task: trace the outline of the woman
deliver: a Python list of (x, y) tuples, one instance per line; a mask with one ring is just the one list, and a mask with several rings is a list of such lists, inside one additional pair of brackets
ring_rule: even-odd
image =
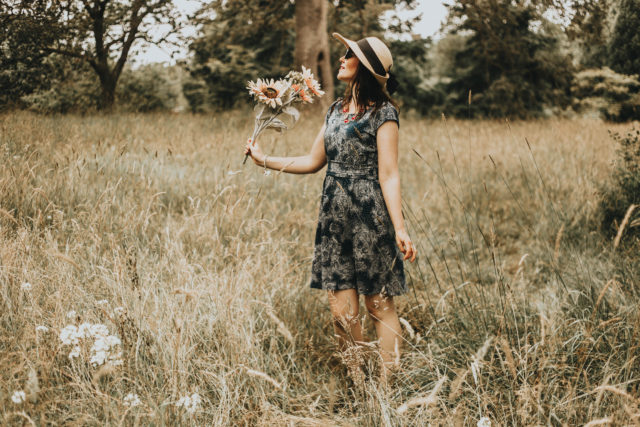
[(326, 114), (325, 121), (308, 155), (297, 157), (274, 157), (265, 155), (257, 144), (249, 142), (243, 150), (261, 167), (299, 174), (315, 173), (328, 164), (323, 190), (312, 268), (311, 287), (328, 291), (328, 298), (340, 349), (345, 350), (351, 343), (364, 342), (358, 315), (360, 294), (364, 294), (365, 304), (376, 328), (382, 362), (379, 379), (385, 384), (389, 373), (399, 359), (401, 330), (392, 296), (407, 293), (403, 264), (404, 260), (414, 261), (417, 253), (405, 228), (401, 207), (400, 183), (397, 163), (399, 126), (398, 111), (388, 93), (395, 89), (395, 80), (389, 73), (392, 63), (391, 53), (385, 44), (373, 36), (354, 42), (334, 32), (335, 37), (347, 47), (345, 55), (340, 58), (341, 66), (336, 78), (347, 83), (345, 94), (333, 103)]

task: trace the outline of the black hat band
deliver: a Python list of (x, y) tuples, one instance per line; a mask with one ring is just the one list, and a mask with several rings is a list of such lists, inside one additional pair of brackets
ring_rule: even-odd
[(366, 39), (362, 39), (357, 42), (359, 47), (372, 67), (375, 73), (381, 76), (386, 76), (387, 73), (384, 68), (377, 55), (369, 43)]

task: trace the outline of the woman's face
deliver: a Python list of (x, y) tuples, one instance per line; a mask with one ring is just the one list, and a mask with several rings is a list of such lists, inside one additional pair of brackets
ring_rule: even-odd
[(340, 81), (349, 82), (355, 76), (360, 60), (348, 49), (346, 53), (340, 59), (341, 66), (338, 72), (337, 77)]

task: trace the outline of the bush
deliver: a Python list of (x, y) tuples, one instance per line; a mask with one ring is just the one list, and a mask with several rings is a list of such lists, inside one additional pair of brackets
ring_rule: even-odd
[[(631, 204), (640, 205), (640, 130), (632, 130), (623, 136), (617, 133), (612, 133), (612, 137), (618, 145), (618, 156), (613, 173), (613, 182), (602, 190), (600, 205), (602, 216), (602, 224), (604, 231), (610, 234), (615, 234)], [(639, 206), (628, 220), (625, 233), (630, 233), (635, 236), (640, 236), (640, 208)]]
[(640, 119), (640, 82), (637, 75), (625, 75), (617, 73), (609, 68), (605, 67), (598, 69), (587, 69), (576, 74), (572, 87), (572, 93), (574, 97), (573, 107), (576, 111), (584, 113), (595, 112), (601, 115), (604, 119), (619, 122)]
[(201, 79), (195, 78), (189, 74), (183, 81), (182, 86), (183, 95), (187, 101), (190, 111), (195, 113), (198, 112), (205, 112), (210, 111), (214, 108), (208, 103), (211, 98), (208, 85)]
[[(53, 81), (49, 89), (36, 91), (22, 98), (23, 103), (31, 110), (43, 113), (62, 113), (96, 111), (99, 102), (101, 92), (100, 83), (95, 73), (84, 63), (71, 63), (67, 61), (57, 60)], [(116, 93), (116, 104), (118, 109), (135, 112), (144, 112), (169, 110), (175, 107), (180, 90), (179, 84), (180, 76), (171, 74), (178, 74), (178, 68), (170, 69), (158, 64), (151, 64), (135, 70), (125, 69), (118, 82)]]
[(173, 109), (176, 105), (177, 99), (179, 92), (179, 87), (173, 84), (171, 80), (177, 80), (170, 75), (169, 69), (160, 64), (151, 64), (135, 70), (125, 70), (122, 75), (118, 84), (117, 95), (117, 102), (124, 110), (139, 112), (164, 111)]
[(48, 87), (39, 89), (21, 98), (22, 103), (29, 109), (41, 113), (66, 113), (74, 111), (94, 111), (97, 107), (100, 96), (100, 84), (96, 75), (84, 61), (76, 61), (63, 57), (52, 55), (46, 61), (49, 68), (49, 75), (50, 83)]

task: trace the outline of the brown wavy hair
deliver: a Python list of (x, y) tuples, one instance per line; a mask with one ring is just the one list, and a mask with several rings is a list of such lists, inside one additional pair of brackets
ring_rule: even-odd
[(360, 61), (355, 75), (347, 85), (341, 104), (342, 108), (347, 107), (354, 97), (357, 106), (361, 108), (369, 106), (373, 106), (375, 112), (386, 102), (390, 102), (399, 112), (399, 107), (397, 103), (380, 84), (369, 70)]

